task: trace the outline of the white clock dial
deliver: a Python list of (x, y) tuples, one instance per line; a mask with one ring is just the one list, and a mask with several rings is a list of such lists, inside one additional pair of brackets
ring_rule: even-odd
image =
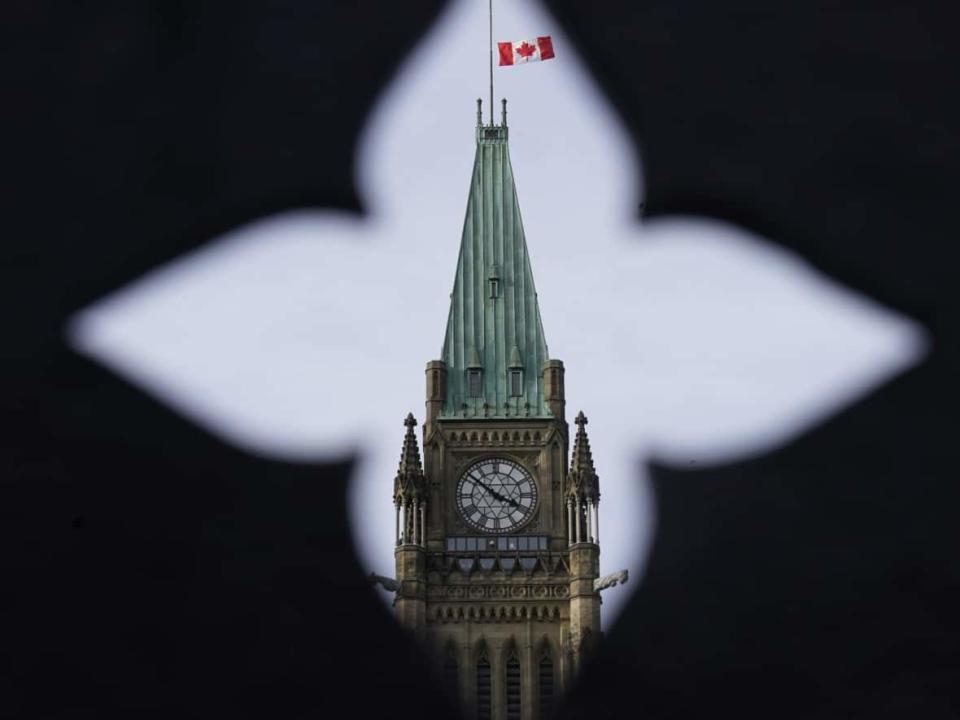
[(477, 462), (470, 466), (460, 478), (456, 491), (456, 502), (459, 513), (468, 524), (479, 531), (490, 533), (502, 533), (514, 530), (529, 521), (536, 508), (538, 496), (536, 484), (530, 474), (516, 462), (498, 458), (489, 458)]

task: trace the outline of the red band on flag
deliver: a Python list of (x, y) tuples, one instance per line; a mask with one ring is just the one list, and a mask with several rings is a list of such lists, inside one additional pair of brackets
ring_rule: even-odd
[[(555, 57), (552, 42), (552, 38), (549, 36), (537, 37), (537, 42), (540, 52), (540, 59), (543, 60), (550, 59)], [(501, 54), (502, 56), (502, 49)]]
[(509, 65), (513, 65), (513, 46), (511, 42), (498, 42), (499, 60), (499, 66)]

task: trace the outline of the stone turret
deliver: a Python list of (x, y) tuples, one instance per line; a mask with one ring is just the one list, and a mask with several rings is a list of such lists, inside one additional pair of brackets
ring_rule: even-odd
[(577, 672), (599, 638), (601, 598), (594, 581), (599, 577), (599, 536), (598, 523), (599, 479), (595, 469), (586, 429), (588, 419), (581, 410), (575, 420), (577, 428), (566, 487), (568, 515), (568, 531), (570, 539), (570, 568), (571, 572), (570, 595), (570, 643), (574, 667)]
[(425, 372), (426, 376), (426, 414), (424, 423), (425, 433), (425, 444), (427, 435), (433, 428), (435, 420), (441, 412), (446, 392), (446, 364), (440, 360), (432, 360), (427, 363)]
[(394, 500), (397, 505), (412, 504), (419, 500), (424, 500), (425, 490), (425, 479), (423, 471), (418, 443), (414, 429), (418, 423), (412, 413), (408, 413), (404, 421), (404, 425), (407, 429), (404, 438), (397, 475), (394, 484)]
[[(586, 430), (588, 420), (582, 411), (577, 414), (575, 421), (577, 428), (568, 476), (567, 497), (580, 502), (597, 504), (600, 498), (599, 483)], [(594, 532), (590, 532), (587, 536), (593, 539)]]
[(399, 622), (417, 635), (422, 635), (425, 620), (426, 592), (424, 577), (424, 555), (427, 502), (427, 488), (415, 431), (417, 421), (410, 412), (404, 421), (406, 429), (397, 473), (394, 484), (394, 498), (396, 517), (396, 580), (399, 587), (394, 603)]
[(560, 420), (565, 420), (565, 385), (564, 381), (565, 369), (562, 361), (558, 359), (548, 359), (542, 366), (541, 370), (545, 401), (552, 415)]

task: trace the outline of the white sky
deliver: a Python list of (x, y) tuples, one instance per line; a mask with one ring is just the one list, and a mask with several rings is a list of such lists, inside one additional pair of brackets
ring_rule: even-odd
[[(496, 2), (495, 41), (553, 35), (556, 60), (496, 70), (496, 97), (508, 96), (511, 154), (550, 355), (565, 361), (569, 418), (584, 409), (604, 499), (599, 507), (603, 573), (630, 568), (631, 583), (605, 592), (604, 621), (607, 627), (639, 584), (656, 518), (642, 463), (651, 457), (686, 466), (740, 459), (781, 445), (921, 358), (926, 341), (918, 325), (820, 276), (802, 261), (759, 237), (710, 219), (677, 217), (639, 224), (635, 218), (641, 183), (639, 158), (612, 109), (551, 17), (533, 0)], [(319, 209), (286, 213), (249, 224), (157, 270), (79, 313), (68, 330), (75, 348), (106, 364), (204, 427), (245, 449), (270, 457), (327, 460), (356, 454), (360, 463), (351, 487), (351, 512), (359, 554), (368, 569), (389, 576), (393, 571), (392, 485), (408, 410), (423, 419), (424, 363), (440, 356), (474, 153), (475, 98), (487, 96), (486, 1), (456, 0), (408, 60), (378, 103), (360, 142), (357, 175), (370, 215), (366, 219)]]

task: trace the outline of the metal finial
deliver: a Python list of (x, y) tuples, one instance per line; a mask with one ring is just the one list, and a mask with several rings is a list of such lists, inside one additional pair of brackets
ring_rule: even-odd
[(477, 97), (477, 124), (478, 126), (482, 125), (482, 99)]
[(506, 128), (507, 122), (507, 109), (506, 111), (507, 102), (506, 98), (502, 98), (502, 126)]
[(493, 126), (494, 122), (493, 114), (494, 112), (493, 67), (493, 17), (492, 6), (493, 0), (489, 0), (489, 64), (490, 86), (490, 125)]

